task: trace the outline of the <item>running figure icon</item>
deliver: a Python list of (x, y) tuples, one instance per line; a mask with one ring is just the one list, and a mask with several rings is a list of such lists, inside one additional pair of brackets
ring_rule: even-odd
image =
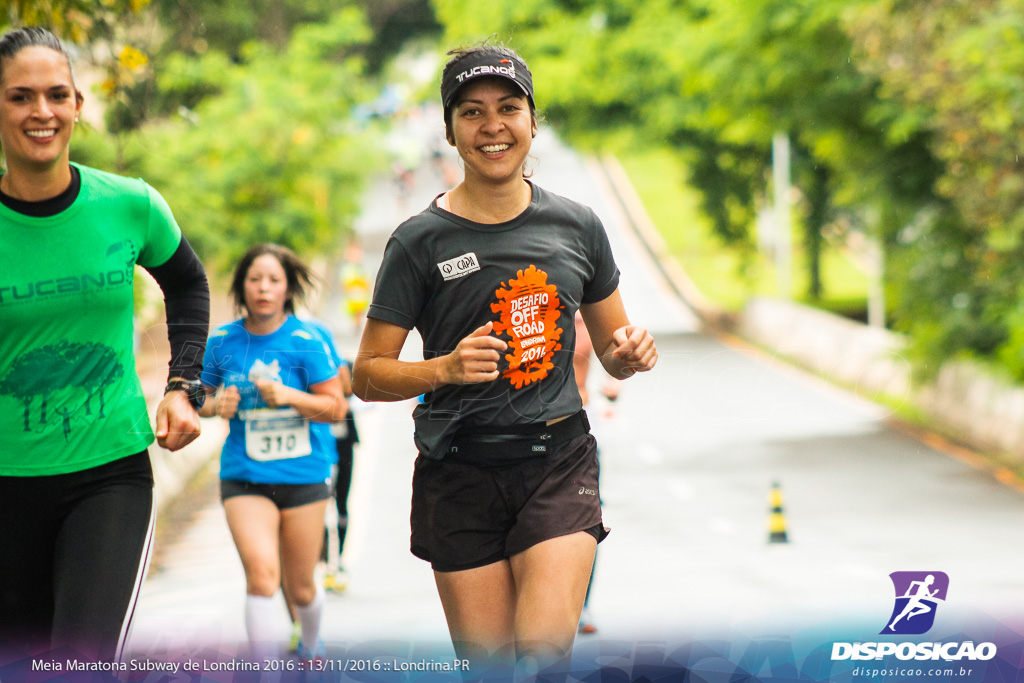
[(934, 575), (929, 574), (924, 581), (916, 581), (912, 582), (907, 594), (903, 596), (909, 598), (909, 600), (901, 613), (889, 625), (889, 629), (894, 630), (897, 622), (904, 617), (908, 620), (915, 616), (929, 612), (933, 609), (922, 601), (922, 598), (931, 598), (938, 593), (938, 589), (931, 591), (927, 588), (934, 583)]
[[(883, 633), (922, 634), (931, 628), (936, 615), (937, 603), (944, 602), (948, 588), (948, 578), (943, 572), (896, 572), (891, 575), (896, 591), (896, 599), (892, 615)], [(913, 618), (922, 615), (928, 616), (910, 623)]]

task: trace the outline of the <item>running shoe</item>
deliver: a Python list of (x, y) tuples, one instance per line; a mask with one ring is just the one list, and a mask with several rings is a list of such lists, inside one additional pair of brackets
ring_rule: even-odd
[(348, 576), (346, 571), (341, 567), (331, 570), (329, 569), (324, 576), (324, 589), (329, 592), (342, 593), (348, 588)]
[(598, 631), (588, 607), (584, 607), (581, 613), (578, 628), (578, 633), (583, 634), (592, 634)]
[(292, 622), (292, 626), (288, 649), (288, 652), (293, 653), (297, 653), (300, 647), (301, 633), (301, 626), (299, 622)]
[(300, 641), (296, 652), (297, 656), (302, 659), (307, 661), (318, 660), (326, 660), (326, 648), (322, 639), (317, 638), (316, 645), (311, 649), (307, 649)]

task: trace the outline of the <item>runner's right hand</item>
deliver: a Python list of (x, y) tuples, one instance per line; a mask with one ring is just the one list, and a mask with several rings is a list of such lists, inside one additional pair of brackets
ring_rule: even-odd
[(235, 417), (238, 411), (238, 405), (240, 401), (240, 394), (237, 387), (233, 385), (224, 386), (218, 393), (216, 398), (215, 415), (228, 419)]
[(465, 384), (489, 382), (497, 379), (499, 375), (498, 368), (501, 353), (507, 349), (507, 343), (491, 335), (493, 328), (493, 322), (488, 322), (460, 341), (453, 352), (444, 357), (441, 380), (447, 384)]

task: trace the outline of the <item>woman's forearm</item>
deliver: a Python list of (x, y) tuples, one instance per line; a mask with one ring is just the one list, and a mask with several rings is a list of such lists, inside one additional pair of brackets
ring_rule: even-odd
[(440, 357), (418, 362), (409, 362), (383, 356), (373, 357), (360, 357), (355, 360), (352, 380), (354, 393), (362, 400), (373, 401), (397, 401), (409, 399), (434, 390), (439, 386), (446, 383), (441, 377), (444, 359)]
[(329, 379), (310, 386), (309, 392), (273, 381), (257, 380), (256, 384), (264, 402), (271, 408), (290, 407), (294, 409), (302, 416), (314, 422), (330, 423), (343, 420), (347, 409), (347, 402), (341, 395), (340, 382), (336, 376)]
[(288, 404), (304, 417), (314, 422), (328, 423), (344, 420), (348, 404), (342, 396), (331, 394), (313, 394), (294, 389), (294, 393), (290, 396)]

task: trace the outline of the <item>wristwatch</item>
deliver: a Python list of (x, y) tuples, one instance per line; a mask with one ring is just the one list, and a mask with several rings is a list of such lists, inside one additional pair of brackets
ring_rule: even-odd
[(186, 394), (190, 403), (197, 411), (204, 405), (206, 398), (206, 392), (200, 381), (191, 381), (180, 379), (173, 379), (167, 384), (164, 391), (165, 396), (169, 391), (184, 391)]

